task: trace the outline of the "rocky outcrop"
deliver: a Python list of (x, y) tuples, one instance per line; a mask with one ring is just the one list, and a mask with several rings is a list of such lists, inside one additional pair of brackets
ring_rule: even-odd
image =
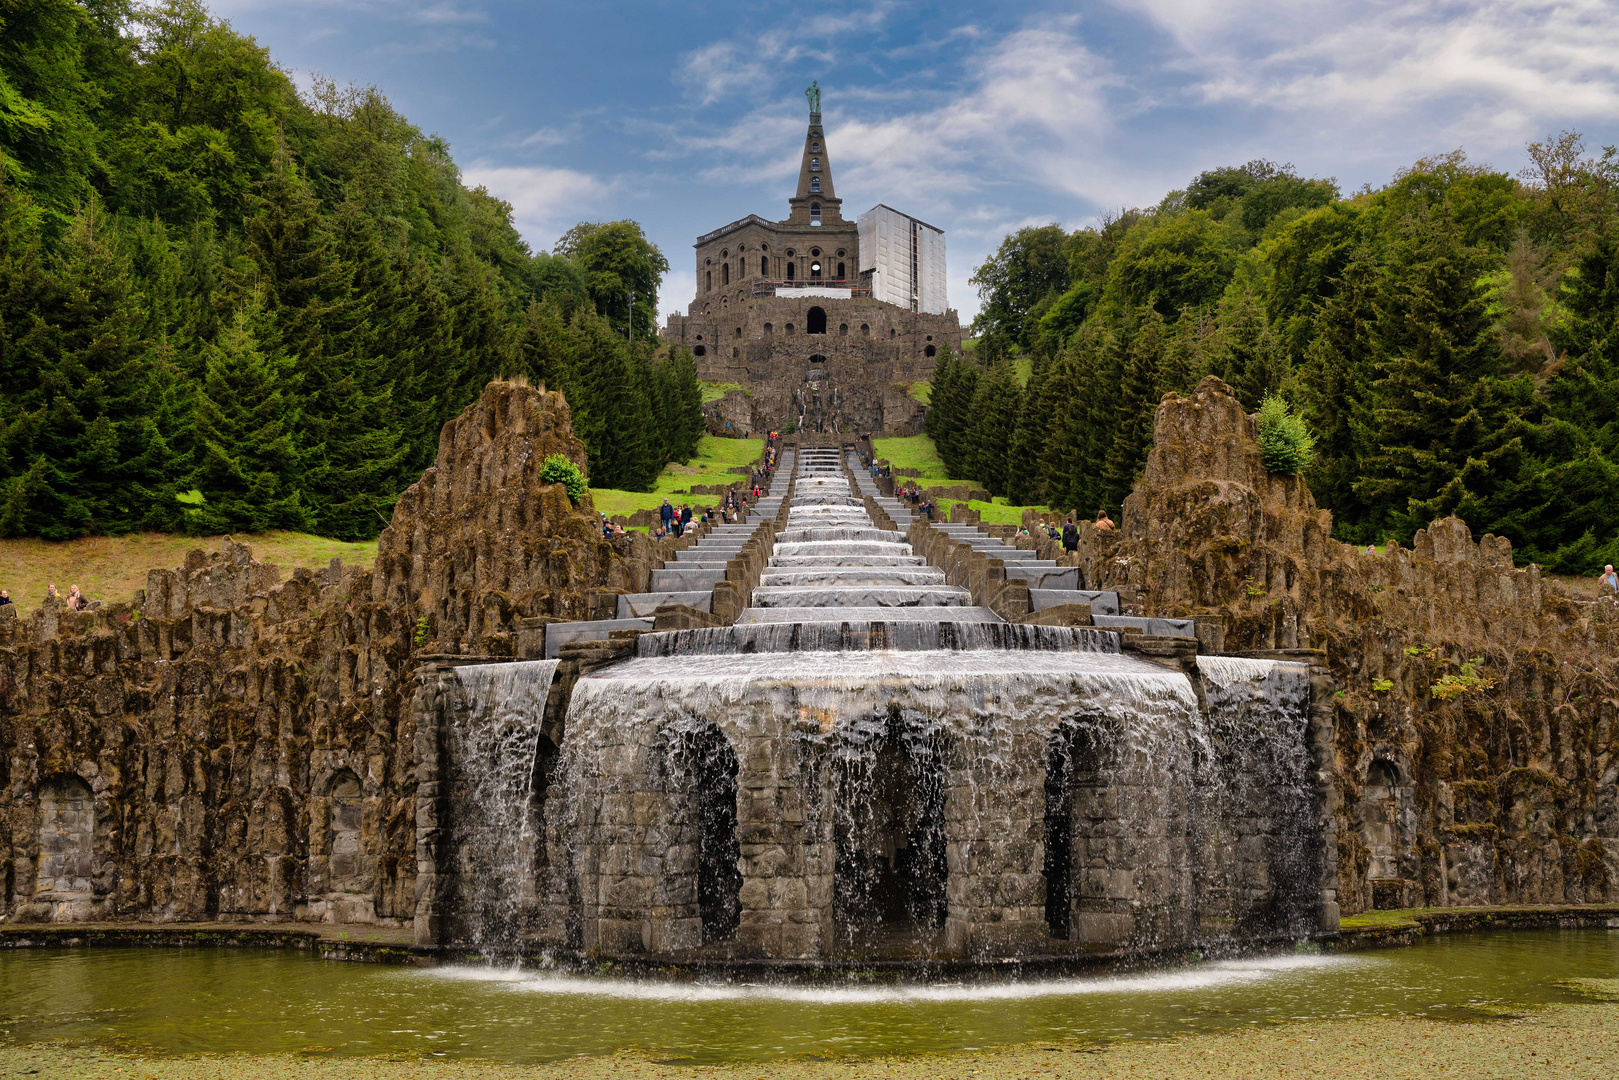
[(467, 651), (513, 656), (547, 619), (585, 617), (615, 605), (614, 589), (640, 590), (662, 552), (641, 534), (604, 541), (589, 503), (573, 509), (563, 488), (537, 479), (544, 457), (557, 452), (585, 464), (562, 396), (514, 383), (497, 383), (443, 430), (436, 464), (400, 499), (370, 572), (340, 565), (284, 575), (235, 543), (212, 555), (194, 551), (183, 568), (150, 572), (146, 588), (128, 601), (81, 614), (50, 604), (26, 618), (0, 620), (0, 900), (13, 920), (87, 919), (408, 920), (416, 908), (415, 665), (423, 656)]
[(1515, 568), (1509, 541), (1488, 534), (1475, 543), (1464, 523), (1450, 517), (1417, 534), (1412, 547), (1371, 554), (1331, 539), (1331, 514), (1317, 507), (1301, 478), (1271, 475), (1263, 468), (1254, 421), (1220, 380), (1210, 378), (1190, 396), (1168, 395), (1156, 411), (1154, 443), (1143, 478), (1125, 503), (1119, 532), (1109, 537), (1082, 526), (1081, 563), (1092, 586), (1134, 592), (1146, 613), (1165, 616), (1218, 615), (1224, 620), (1226, 649), (1324, 649), (1337, 684), (1340, 902), (1346, 914), (1372, 906), (1592, 901), (1619, 896), (1619, 610), (1611, 603), (1577, 602), (1533, 567)]

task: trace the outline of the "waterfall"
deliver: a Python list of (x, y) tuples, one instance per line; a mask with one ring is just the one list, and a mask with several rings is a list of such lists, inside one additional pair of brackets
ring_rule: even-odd
[(1201, 655), (1197, 662), (1206, 701), (1210, 751), (1200, 770), (1200, 893), (1205, 937), (1305, 936), (1313, 929), (1321, 863), (1313, 766), (1308, 744), (1309, 666), (1303, 663)]
[(514, 955), (519, 948), (525, 913), (535, 902), (536, 877), (543, 835), (537, 796), (548, 779), (541, 749), (546, 703), (558, 660), (544, 660), (455, 667), (460, 699), (450, 730), (453, 838), (458, 860), (459, 911), (465, 922), (466, 941), (490, 957)]

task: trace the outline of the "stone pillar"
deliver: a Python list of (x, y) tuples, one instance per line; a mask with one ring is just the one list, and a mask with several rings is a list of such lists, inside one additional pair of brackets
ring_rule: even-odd
[(416, 817), (416, 903), (414, 917), (414, 943), (428, 946), (444, 944), (448, 928), (447, 901), (453, 892), (454, 872), (448, 808), (450, 784), (446, 726), (451, 699), (444, 681), (447, 668), (423, 666), (416, 671), (417, 687), (410, 706), (415, 719)]

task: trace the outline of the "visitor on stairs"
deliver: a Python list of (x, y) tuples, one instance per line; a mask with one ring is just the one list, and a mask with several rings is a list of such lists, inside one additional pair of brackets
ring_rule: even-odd
[(1064, 523), (1062, 530), (1062, 542), (1065, 552), (1071, 554), (1077, 551), (1079, 534), (1076, 523), (1070, 520)]
[(1099, 510), (1095, 523), (1095, 527), (1098, 532), (1102, 532), (1109, 533), (1115, 531), (1115, 526), (1113, 522), (1109, 517), (1105, 509)]
[(680, 514), (680, 527), (679, 534), (683, 535), (684, 530), (690, 525), (693, 515), (693, 511), (689, 505), (683, 505)]

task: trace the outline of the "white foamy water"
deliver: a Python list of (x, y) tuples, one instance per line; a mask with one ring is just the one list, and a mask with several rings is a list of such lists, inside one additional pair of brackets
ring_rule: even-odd
[(675, 984), (645, 980), (602, 978), (483, 967), (448, 967), (428, 971), (430, 977), (501, 985), (520, 993), (668, 1002), (762, 1001), (824, 1006), (998, 1002), (1012, 1002), (1039, 998), (1174, 994), (1257, 984), (1296, 975), (1343, 971), (1380, 962), (1370, 958), (1315, 955), (1280, 955), (1209, 963), (1183, 968), (1132, 974), (985, 983), (949, 983), (838, 987), (764, 983), (726, 984), (704, 983)]

